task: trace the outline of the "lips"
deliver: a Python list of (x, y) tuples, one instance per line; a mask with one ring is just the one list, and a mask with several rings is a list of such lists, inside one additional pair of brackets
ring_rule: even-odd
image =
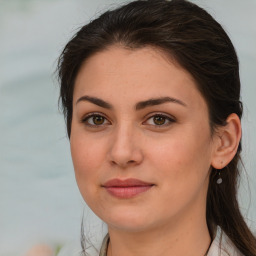
[(115, 197), (120, 198), (126, 199), (134, 197), (151, 189), (154, 185), (154, 184), (146, 182), (136, 179), (128, 179), (124, 180), (116, 179), (112, 179), (103, 184), (103, 186), (109, 194)]

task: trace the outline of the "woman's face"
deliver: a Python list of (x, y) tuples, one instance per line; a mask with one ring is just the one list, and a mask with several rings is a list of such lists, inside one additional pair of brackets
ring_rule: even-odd
[(160, 52), (150, 47), (134, 50), (130, 50), (115, 46), (96, 54), (84, 63), (79, 72), (75, 84), (73, 99), (73, 115), (70, 140), (72, 157), (78, 186), (84, 199), (94, 212), (113, 229), (136, 231), (175, 224), (185, 220), (195, 221), (199, 218), (205, 218), (205, 207), (209, 172), (213, 157), (214, 139), (211, 135), (207, 105), (204, 99), (199, 92), (191, 75), (177, 64), (171, 62)]

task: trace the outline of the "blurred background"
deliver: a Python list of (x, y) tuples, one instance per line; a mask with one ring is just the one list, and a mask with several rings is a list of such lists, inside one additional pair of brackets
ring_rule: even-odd
[[(68, 141), (62, 116), (58, 110), (58, 84), (54, 73), (57, 58), (65, 44), (77, 30), (81, 26), (105, 10), (116, 6), (125, 1), (109, 0), (0, 0), (0, 180), (0, 256), (23, 256), (34, 244), (43, 243), (55, 248), (80, 240), (80, 228), (83, 212), (91, 230), (103, 229), (101, 222), (95, 217), (84, 203), (77, 188), (74, 176)], [(241, 66), (242, 94), (245, 110), (243, 121), (243, 157), (247, 176), (243, 174), (239, 195), (242, 210), (249, 224), (256, 230), (256, 100), (256, 4), (256, 0), (199, 0), (193, 1), (209, 11), (224, 27), (230, 36), (237, 50)]]

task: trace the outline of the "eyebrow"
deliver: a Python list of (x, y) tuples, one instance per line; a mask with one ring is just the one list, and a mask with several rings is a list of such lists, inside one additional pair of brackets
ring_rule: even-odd
[[(179, 104), (183, 106), (187, 106), (185, 103), (178, 99), (171, 97), (161, 97), (159, 98), (154, 98), (139, 102), (135, 105), (135, 110), (140, 110), (145, 108), (151, 106), (159, 105), (165, 103), (170, 102)], [(76, 101), (76, 105), (77, 104), (82, 101), (87, 101), (99, 106), (103, 108), (109, 109), (113, 109), (113, 106), (105, 101), (96, 97), (86, 96), (82, 96)]]
[(105, 101), (101, 99), (95, 97), (87, 96), (83, 96), (79, 98), (76, 102), (76, 104), (77, 104), (82, 101), (87, 101), (99, 106), (103, 108), (109, 109), (113, 109), (113, 106)]
[(135, 108), (136, 110), (140, 110), (145, 108), (149, 106), (153, 106), (158, 105), (169, 102), (175, 103), (179, 104), (183, 106), (188, 106), (185, 103), (178, 99), (170, 97), (162, 97), (158, 98), (154, 98), (144, 101), (139, 102), (137, 103)]

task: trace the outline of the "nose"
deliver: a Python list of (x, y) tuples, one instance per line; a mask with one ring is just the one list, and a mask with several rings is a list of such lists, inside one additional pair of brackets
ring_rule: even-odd
[(140, 164), (143, 160), (142, 145), (140, 144), (140, 140), (139, 138), (140, 134), (127, 126), (123, 126), (116, 129), (111, 140), (109, 151), (109, 159), (112, 165), (115, 165), (120, 167), (124, 169), (130, 166), (135, 166)]

